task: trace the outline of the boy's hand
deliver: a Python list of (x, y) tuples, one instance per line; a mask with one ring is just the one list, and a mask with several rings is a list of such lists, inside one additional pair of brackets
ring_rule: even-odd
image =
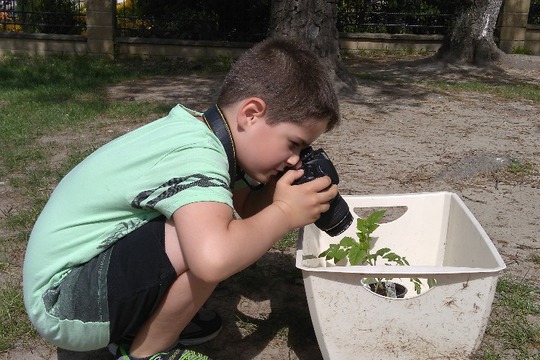
[(321, 177), (300, 185), (293, 185), (294, 181), (300, 178), (304, 172), (303, 170), (288, 170), (277, 182), (273, 199), (273, 204), (277, 206), (282, 210), (291, 229), (300, 227), (314, 222), (319, 218), (321, 213), (328, 211), (330, 206), (329, 201), (335, 197), (338, 192), (337, 185), (331, 185), (331, 179), (327, 176)]

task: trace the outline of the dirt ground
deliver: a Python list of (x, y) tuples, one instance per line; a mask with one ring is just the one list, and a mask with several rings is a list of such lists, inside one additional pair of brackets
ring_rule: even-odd
[[(504, 275), (533, 282), (540, 274), (540, 265), (531, 256), (540, 256), (540, 104), (525, 100), (509, 100), (484, 93), (437, 89), (417, 82), (424, 80), (452, 81), (486, 79), (494, 85), (520, 80), (540, 86), (540, 57), (509, 55), (504, 57), (497, 69), (483, 70), (472, 67), (451, 67), (417, 58), (360, 59), (348, 64), (354, 71), (371, 74), (374, 80), (361, 80), (356, 94), (340, 97), (343, 125), (319, 139), (315, 145), (325, 149), (335, 164), (341, 179), (340, 190), (341, 194), (390, 194), (441, 191), (455, 192), (461, 197), (491, 238), (507, 265)], [(225, 328), (216, 340), (197, 348), (216, 359), (254, 360), (286, 359), (319, 360), (321, 356), (310, 321), (301, 275), (294, 267), (294, 248), (284, 250), (273, 250), (250, 268), (220, 285), (206, 306), (222, 314)], [(150, 79), (120, 84), (109, 89), (111, 99), (127, 99), (138, 101), (151, 99), (182, 103), (202, 111), (213, 98), (220, 85), (221, 76), (197, 76)], [(112, 359), (106, 350), (88, 353), (74, 353), (37, 345), (30, 350), (22, 345), (0, 357), (7, 359)], [(512, 166), (519, 166), (513, 173), (507, 170)], [(530, 320), (540, 324), (539, 316)]]

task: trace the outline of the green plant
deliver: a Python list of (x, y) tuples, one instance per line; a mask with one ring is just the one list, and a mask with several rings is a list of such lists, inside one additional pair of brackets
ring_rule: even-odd
[(516, 47), (512, 49), (512, 53), (515, 54), (529, 55), (533, 55), (532, 51), (527, 47)]
[[(328, 260), (333, 260), (335, 264), (347, 257), (351, 265), (366, 265), (375, 266), (379, 260), (384, 260), (386, 265), (394, 264), (400, 266), (409, 266), (410, 264), (406, 258), (397, 254), (387, 247), (379, 249), (375, 251), (372, 248), (372, 242), (374, 238), (370, 235), (380, 226), (380, 220), (386, 212), (385, 210), (373, 211), (367, 218), (357, 218), (357, 240), (348, 236), (344, 237), (339, 243), (330, 245), (328, 249), (320, 254), (319, 257), (324, 257)], [(375, 282), (374, 292), (382, 292), (388, 294), (384, 288), (384, 280), (393, 280), (390, 278), (370, 278), (367, 282)], [(420, 295), (423, 284), (419, 278), (409, 278), (414, 285), (415, 291)], [(428, 286), (431, 287), (435, 284), (435, 279), (428, 279)]]

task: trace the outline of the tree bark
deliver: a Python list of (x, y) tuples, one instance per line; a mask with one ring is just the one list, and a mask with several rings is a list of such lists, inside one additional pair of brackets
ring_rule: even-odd
[(346, 68), (342, 62), (339, 51), (339, 36), (336, 25), (337, 21), (337, 0), (272, 0), (270, 36), (283, 36), (292, 37), (308, 45), (321, 59), (333, 78), (337, 92), (354, 91), (356, 84), (356, 78)]
[(500, 57), (501, 53), (494, 41), (494, 32), (496, 25), (498, 16), (503, 0), (471, 0), (462, 5), (462, 10), (458, 12), (452, 26), (449, 30), (437, 55), (441, 59), (447, 62), (458, 63), (467, 63), (474, 64), (478, 66), (487, 66)]

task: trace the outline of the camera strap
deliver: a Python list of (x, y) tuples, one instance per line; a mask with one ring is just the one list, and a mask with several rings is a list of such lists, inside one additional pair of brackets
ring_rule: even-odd
[(242, 179), (252, 190), (259, 190), (264, 187), (264, 184), (254, 184), (246, 178), (246, 175), (243, 170), (237, 167), (236, 159), (235, 146), (230, 128), (223, 114), (216, 104), (211, 106), (208, 110), (203, 113), (202, 117), (206, 124), (218, 138), (224, 147), (227, 157), (229, 166), (230, 184), (230, 188), (233, 189), (235, 181)]
[(244, 173), (237, 169), (235, 149), (234, 141), (228, 124), (224, 116), (218, 106), (214, 104), (209, 109), (204, 112), (202, 116), (206, 124), (221, 142), (225, 150), (228, 160), (230, 180), (230, 187), (232, 188), (236, 180)]

